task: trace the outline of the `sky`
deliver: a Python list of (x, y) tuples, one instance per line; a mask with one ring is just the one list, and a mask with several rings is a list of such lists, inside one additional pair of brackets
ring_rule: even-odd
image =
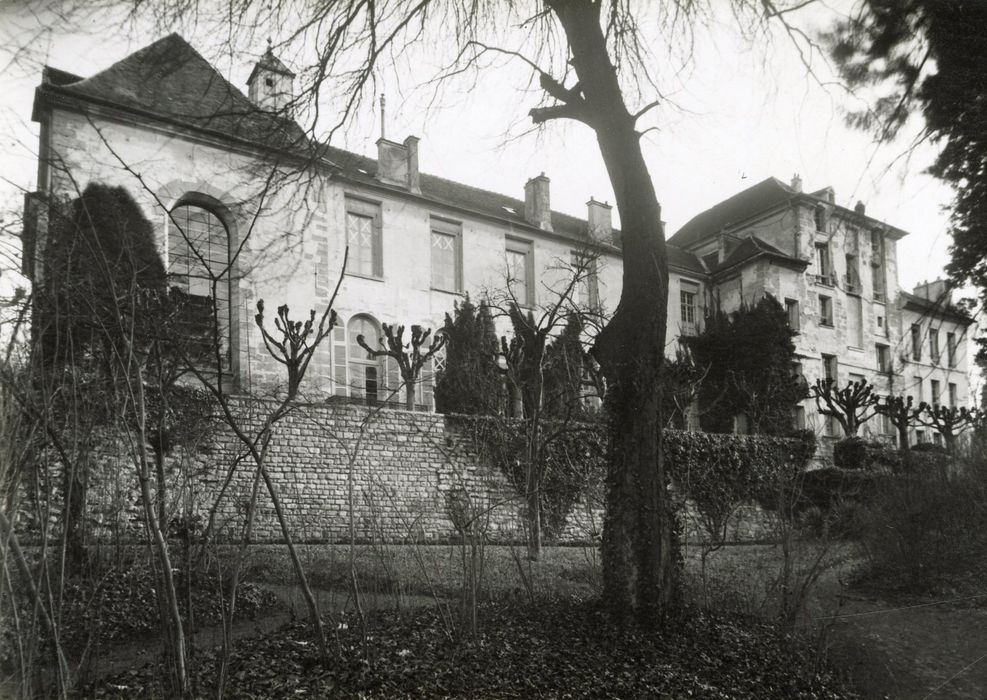
[[(771, 175), (785, 182), (800, 174), (807, 192), (833, 186), (837, 203), (850, 207), (862, 200), (869, 215), (911, 232), (898, 244), (899, 280), (904, 289), (941, 275), (948, 258), (947, 215), (952, 192), (924, 172), (936, 155), (935, 145), (924, 144), (909, 152), (906, 145), (919, 126), (917, 120), (895, 143), (875, 144), (871, 136), (844, 126), (846, 110), (860, 104), (845, 93), (823, 55), (810, 52), (813, 73), (810, 77), (788, 38), (777, 31), (752, 43), (739, 33), (724, 0), (714, 0), (710, 24), (696, 31), (691, 61), (684, 67), (661, 48), (654, 49), (666, 101), (641, 126), (657, 126), (643, 137), (643, 148), (662, 206), (668, 236), (703, 209)], [(430, 89), (418, 87), (448, 57), (432, 42), (377, 76), (377, 92), (387, 93), (386, 134), (397, 141), (412, 133), (420, 138), (421, 171), (522, 198), (524, 181), (543, 172), (551, 178), (552, 208), (584, 217), (587, 199), (614, 200), (595, 139), (587, 126), (555, 122), (532, 134), (526, 111), (539, 103), (539, 93), (529, 88), (530, 70), (520, 62), (507, 60), (447, 88), (437, 101)], [(176, 29), (243, 91), (251, 67), (266, 47), (265, 34), (278, 45), (287, 33), (278, 21), (249, 38), (230, 42), (218, 26), (186, 20), (165, 29), (141, 18), (124, 21), (121, 15), (76, 14), (70, 0), (54, 4), (61, 17), (35, 3), (10, 0), (0, 3), (0, 206), (8, 225), (25, 189), (32, 189), (36, 171), (37, 125), (30, 121), (32, 98), (44, 63), (88, 76)], [(333, 145), (373, 156), (382, 125), (375, 100), (369, 98), (333, 141)], [(813, 5), (787, 16), (811, 35), (851, 9), (852, 3), (838, 1)], [(283, 60), (300, 72), (308, 54), (304, 46), (283, 47)], [(647, 23), (653, 19), (642, 2), (641, 29), (657, 47), (663, 37)], [(323, 112), (339, 111), (331, 95)]]

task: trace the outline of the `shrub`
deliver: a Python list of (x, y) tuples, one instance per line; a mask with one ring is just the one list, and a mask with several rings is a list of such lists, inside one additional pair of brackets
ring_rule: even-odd
[(834, 443), (833, 454), (834, 465), (839, 468), (852, 470), (867, 469), (893, 469), (900, 466), (901, 459), (897, 452), (876, 441), (870, 441), (858, 436), (852, 436)]
[(886, 477), (861, 511), (861, 544), (866, 562), (865, 578), (883, 585), (913, 593), (935, 592), (941, 583), (953, 580), (979, 566), (987, 549), (987, 483), (976, 472), (949, 475), (947, 457), (940, 452), (925, 450), (908, 456), (908, 471)]

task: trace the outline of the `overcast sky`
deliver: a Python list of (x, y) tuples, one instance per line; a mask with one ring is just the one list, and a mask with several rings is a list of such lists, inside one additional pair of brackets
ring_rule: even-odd
[[(947, 210), (951, 192), (924, 173), (935, 155), (935, 147), (925, 144), (903, 159), (909, 134), (895, 143), (876, 146), (870, 136), (844, 127), (844, 110), (854, 104), (838, 85), (819, 86), (836, 78), (821, 56), (813, 57), (814, 78), (809, 76), (788, 41), (781, 36), (753, 47), (736, 31), (734, 19), (726, 12), (697, 34), (693, 62), (665, 88), (678, 106), (655, 112), (648, 124), (661, 128), (645, 136), (644, 148), (670, 235), (696, 213), (771, 175), (787, 182), (798, 172), (808, 192), (832, 185), (839, 203), (851, 207), (858, 199), (866, 202), (868, 214), (911, 232), (898, 246), (900, 283), (906, 288), (941, 274), (948, 257)], [(421, 138), (420, 163), (423, 171), (521, 198), (525, 179), (542, 172), (551, 178), (552, 207), (584, 217), (587, 198), (614, 200), (595, 140), (585, 126), (555, 122), (537, 134), (527, 134), (526, 110), (538, 104), (539, 94), (521, 90), (530, 72), (521, 64), (503, 65), (480, 73), (474, 83), (454, 85), (428, 110), (431, 92), (411, 89), (430, 74), (427, 53), (379, 75), (381, 89), (387, 93), (387, 136), (397, 141), (412, 133)], [(43, 63), (88, 76), (168, 33), (141, 22), (118, 24), (95, 16), (80, 22), (59, 20), (30, 3), (0, 2), (2, 73), (0, 80), (0, 131), (4, 140), (0, 176), (0, 205), (17, 205), (20, 190), (34, 188), (38, 126), (30, 121), (32, 98)], [(217, 40), (216, 27), (185, 25), (174, 27), (242, 90), (251, 67), (266, 46), (261, 36), (245, 45)], [(381, 130), (377, 110), (368, 103), (332, 144), (370, 155)], [(789, 16), (810, 32), (826, 26), (852, 4), (832, 1)], [(283, 58), (297, 71), (305, 53), (301, 49)], [(281, 40), (276, 26), (270, 32), (276, 42)], [(714, 7), (726, 6), (725, 1), (713, 0)]]

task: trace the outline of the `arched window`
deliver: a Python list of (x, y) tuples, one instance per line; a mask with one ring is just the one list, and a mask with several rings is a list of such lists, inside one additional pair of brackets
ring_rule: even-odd
[(371, 357), (359, 344), (357, 338), (362, 334), (367, 345), (374, 349), (378, 346), (381, 335), (380, 327), (372, 317), (365, 315), (356, 315), (347, 323), (347, 335), (348, 375), (349, 395), (354, 398), (364, 398), (373, 403), (386, 398), (386, 378), (382, 361)]
[(228, 367), (231, 359), (231, 244), (229, 231), (221, 219), (211, 211), (195, 204), (181, 204), (172, 210), (168, 230), (168, 264), (169, 284), (188, 294), (188, 304), (183, 320), (190, 336), (200, 340), (203, 361), (208, 362), (207, 351), (214, 347), (212, 343), (218, 335), (222, 360)]

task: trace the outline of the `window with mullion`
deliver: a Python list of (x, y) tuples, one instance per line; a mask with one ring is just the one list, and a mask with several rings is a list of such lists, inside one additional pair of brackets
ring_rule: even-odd
[(506, 259), (508, 288), (517, 303), (523, 306), (532, 306), (534, 302), (533, 268), (532, 261), (532, 244), (527, 241), (508, 239), (506, 243)]
[(430, 254), (431, 260), (431, 287), (438, 290), (457, 293), (462, 292), (461, 226), (455, 223), (433, 218), (431, 222)]
[(358, 276), (378, 278), (383, 277), (382, 260), (382, 230), (380, 204), (347, 197), (346, 202), (346, 241), (349, 249), (346, 272)]

